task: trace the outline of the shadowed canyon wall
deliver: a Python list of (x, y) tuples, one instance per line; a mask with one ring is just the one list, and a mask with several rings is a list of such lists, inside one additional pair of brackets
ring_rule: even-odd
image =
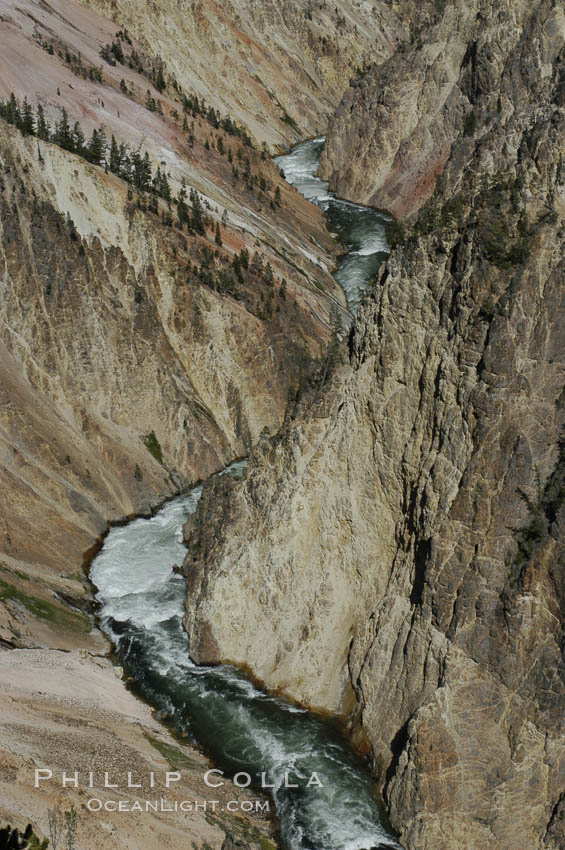
[[(215, 484), (199, 521), (187, 528), (187, 627), (195, 660), (245, 663), (264, 683), (314, 707), (346, 712), (357, 744), (370, 752), (390, 816), (406, 848), (448, 850), (560, 848), (563, 844), (563, 641), (565, 341), (564, 285), (565, 185), (564, 14), (556, 3), (453, 4), (415, 40), (406, 57), (370, 73), (347, 94), (330, 129), (324, 168), (341, 194), (413, 213), (429, 197), (418, 216), (393, 229), (395, 247), (350, 331), (347, 360), (320, 397), (288, 420), (278, 438), (259, 442), (242, 485)], [(419, 109), (405, 112), (387, 98), (409, 98), (417, 75)], [(434, 175), (424, 193), (418, 174)]]

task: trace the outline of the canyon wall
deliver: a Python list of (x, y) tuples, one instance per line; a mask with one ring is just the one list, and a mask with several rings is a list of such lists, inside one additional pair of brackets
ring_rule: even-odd
[(400, 4), (409, 22), (409, 33), (392, 57), (375, 65), (361, 78), (353, 79), (329, 126), (320, 172), (339, 196), (390, 210), (401, 217), (415, 213), (433, 193), (437, 176), (444, 170), (453, 142), (463, 134), (485, 136), (494, 117), (506, 122), (517, 111), (536, 110), (535, 92), (551, 74), (552, 57), (544, 50), (547, 42), (563, 38), (563, 15), (559, 4), (555, 4), (547, 20), (547, 29), (534, 36), (539, 20), (539, 5), (507, 0), (495, 4), (487, 0), (474, 0), (470, 2), (439, 2), (432, 4)]
[[(75, 645), (78, 629), (88, 643), (89, 620), (75, 609), (89, 593), (81, 567), (84, 556), (112, 520), (146, 510), (183, 486), (208, 475), (246, 453), (264, 428), (275, 431), (282, 423), (289, 391), (306, 379), (328, 336), (331, 309), (346, 311), (343, 293), (330, 274), (336, 248), (320, 213), (285, 182), (275, 165), (232, 119), (224, 127), (201, 106), (189, 113), (177, 82), (154, 83), (155, 56), (132, 37), (121, 37), (122, 61), (102, 61), (100, 47), (115, 39), (116, 24), (72, 2), (51, 7), (32, 1), (2, 10), (0, 96), (5, 102), (13, 91), (21, 106), (41, 107), (53, 130), (66, 113), (71, 139), (75, 120), (86, 139), (99, 127), (131, 156), (138, 150), (168, 181), (171, 200), (145, 192), (111, 172), (109, 149), (105, 167), (58, 145), (23, 133), (0, 118), (0, 370), (2, 463), (0, 467), (0, 638), (10, 645)], [(199, 194), (205, 224), (200, 233), (179, 220), (178, 194), (185, 191), (187, 213), (191, 188)], [(248, 269), (237, 267), (236, 256), (246, 250)]]
[(192, 89), (217, 108), (232, 113), (245, 124), (259, 141), (278, 146), (319, 134), (357, 70), (369, 63), (380, 62), (392, 53), (406, 32), (406, 24), (401, 13), (382, 0), (370, 4), (344, 0), (265, 0), (217, 2), (213, 0), (188, 4), (177, 2), (149, 4), (141, 0), (80, 0), (84, 5), (99, 11), (120, 26), (124, 26), (164, 59), (167, 71), (174, 74), (182, 85)]
[[(98, 4), (114, 21), (69, 0), (7, 0), (0, 7), (0, 348), (0, 712), (4, 724), (0, 752), (0, 818), (24, 830), (28, 821), (48, 835), (47, 807), (75, 805), (78, 813), (77, 847), (186, 847), (186, 824), (175, 814), (87, 814), (83, 790), (54, 783), (39, 791), (33, 788), (33, 767), (50, 766), (58, 771), (116, 770), (123, 781), (127, 770), (142, 774), (182, 765), (186, 777), (177, 793), (202, 802), (206, 757), (171, 739), (162, 725), (133, 698), (105, 658), (109, 645), (93, 624), (92, 590), (82, 568), (109, 522), (143, 511), (247, 452), (264, 429), (275, 432), (282, 423), (288, 399), (308, 380), (329, 336), (332, 309), (347, 315), (344, 295), (331, 276), (337, 247), (320, 213), (286, 183), (262, 147), (262, 142), (280, 144), (306, 129), (317, 134), (339, 97), (338, 78), (361, 60), (368, 38), (355, 35), (356, 16), (341, 24), (331, 9), (323, 19), (337, 34), (329, 41), (305, 32), (320, 70), (303, 71), (290, 44), (281, 45), (275, 58), (262, 53), (261, 4), (255, 4), (247, 28), (224, 16), (225, 7), (200, 4), (159, 14), (155, 4)], [(191, 841), (219, 846), (228, 831), (267, 848), (273, 835), (270, 822), (227, 815), (214, 823), (202, 808), (190, 816)], [(147, 158), (154, 181), (139, 185), (123, 166), (125, 156)], [(51, 142), (22, 125), (26, 104), (51, 125)], [(108, 143), (106, 158), (91, 162), (88, 141), (96, 129)], [(281, 103), (268, 85), (291, 74)], [(216, 31), (206, 39), (206, 14), (214, 8)], [(347, 31), (347, 50), (336, 47), (338, 24)], [(241, 793), (227, 782), (223, 804)], [(201, 217), (197, 223), (191, 189), (199, 195)], [(12, 91), (20, 107), (6, 109)]]
[[(472, 12), (473, 24), (455, 60), (457, 96), (447, 137), (430, 130), (430, 140), (450, 143), (433, 195), (413, 223), (394, 228), (395, 246), (349, 336), (349, 363), (335, 372), (328, 386), (286, 423), (278, 437), (259, 441), (242, 485), (218, 482), (209, 488), (200, 517), (187, 527), (187, 628), (195, 661), (244, 664), (266, 685), (312, 707), (346, 713), (357, 746), (370, 753), (392, 823), (409, 850), (448, 850), (561, 848), (564, 840), (563, 641), (565, 346), (564, 279), (565, 204), (564, 17), (562, 8), (544, 0), (531, 7), (506, 3), (459, 10), (463, 30)], [(389, 110), (389, 125), (378, 132), (370, 159), (362, 159), (364, 199), (373, 198), (372, 166), (386, 160), (407, 127)], [(369, 74), (351, 99), (351, 138), (361, 147), (367, 139), (359, 130), (373, 106)], [(421, 80), (421, 97), (433, 125), (436, 82), (432, 73)], [(404, 182), (408, 210), (416, 210), (424, 198), (409, 169)], [(458, 103), (465, 90), (475, 118), (465, 123)], [(448, 43), (455, 20), (451, 9), (443, 19), (443, 43)], [(330, 161), (345, 111), (342, 103), (326, 161)], [(357, 185), (346, 169), (344, 183), (359, 201)], [(419, 49), (427, 63), (429, 48), (425, 31)], [(343, 148), (350, 163), (357, 148)]]

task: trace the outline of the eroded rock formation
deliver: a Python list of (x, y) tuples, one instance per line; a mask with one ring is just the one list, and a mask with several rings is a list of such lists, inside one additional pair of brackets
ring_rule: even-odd
[[(27, 0), (4, 11), (0, 36), (3, 54), (0, 96), (6, 102), (12, 90), (20, 103), (39, 109), (52, 128), (66, 117), (70, 134), (78, 120), (83, 138), (103, 126), (108, 144), (106, 169), (59, 145), (24, 134), (0, 120), (0, 259), (0, 362), (1, 382), (0, 550), (3, 566), (0, 638), (19, 644), (50, 643), (67, 646), (61, 600), (89, 594), (81, 570), (81, 560), (111, 520), (148, 509), (186, 483), (204, 477), (246, 452), (265, 426), (273, 433), (282, 423), (289, 387), (304, 377), (328, 334), (328, 318), (333, 305), (345, 310), (344, 295), (329, 273), (336, 249), (320, 213), (285, 182), (270, 159), (225, 110), (226, 125), (202, 103), (191, 113), (186, 92), (172, 76), (154, 77), (161, 60), (147, 36), (116, 35), (117, 24), (70, 2), (59, 8)], [(153, 171), (166, 175), (172, 199), (196, 190), (207, 224), (197, 232), (179, 218), (178, 207), (119, 178), (110, 162), (112, 135), (116, 150), (146, 153)], [(60, 622), (35, 616), (33, 597), (61, 612)], [(121, 45), (123, 61), (104, 61), (98, 51), (112, 41)], [(231, 263), (242, 250), (247, 251), (244, 271)]]
[[(565, 212), (563, 62), (564, 10), (548, 1), (529, 6), (484, 3), (461, 14), (462, 43), (453, 62), (455, 101), (444, 98), (446, 119), (435, 113), (437, 83), (432, 72), (420, 82), (420, 96), (428, 111), (430, 145), (446, 142), (446, 165), (433, 197), (403, 234), (353, 326), (349, 341), (349, 364), (335, 374), (328, 389), (284, 427), (278, 439), (259, 442), (242, 485), (209, 496), (199, 523), (189, 531), (187, 627), (196, 661), (230, 661), (247, 665), (264, 683), (314, 707), (347, 712), (357, 745), (369, 749), (392, 821), (408, 849), (450, 850), (559, 848), (563, 845), (564, 555), (563, 447), (565, 364), (564, 262)], [(340, 153), (363, 172), (363, 189), (346, 169), (342, 184), (356, 198), (386, 201), (385, 181), (407, 125), (392, 110), (367, 159), (353, 155), (365, 142), (359, 128), (375, 110), (370, 76), (347, 99), (352, 144)], [(409, 168), (403, 183), (407, 209), (417, 209), (423, 197)], [(476, 122), (463, 129), (465, 89), (473, 97)], [(425, 31), (415, 60), (428, 64), (430, 51)], [(445, 45), (455, 24), (451, 8), (443, 19)], [(373, 183), (373, 164), (386, 160), (383, 174)], [(436, 119), (451, 128), (447, 135), (432, 130)], [(401, 65), (392, 72), (401, 91)], [(416, 146), (422, 124), (406, 144)], [(345, 118), (342, 104), (334, 141)], [(331, 134), (327, 163), (336, 151)]]
[(411, 20), (409, 35), (390, 59), (374, 65), (363, 78), (354, 78), (329, 126), (320, 172), (339, 196), (388, 209), (402, 217), (418, 210), (433, 193), (436, 180), (448, 161), (453, 142), (462, 135), (487, 134), (490, 121), (511, 122), (516, 112), (540, 108), (544, 90), (553, 73), (555, 49), (564, 38), (565, 24), (563, 10), (559, 3), (551, 5), (508, 1), (493, 3), (488, 0), (474, 0), (470, 2), (402, 3), (402, 8)]
[(84, 5), (97, 10), (137, 36), (164, 60), (168, 72), (174, 73), (181, 84), (195, 90), (211, 104), (238, 117), (259, 140), (278, 145), (317, 134), (333, 112), (352, 75), (369, 63), (381, 61), (392, 53), (406, 33), (406, 24), (399, 13), (382, 0), (368, 4), (345, 0), (253, 0), (206, 1), (189, 4), (173, 3), (148, 4), (142, 0), (80, 0)]

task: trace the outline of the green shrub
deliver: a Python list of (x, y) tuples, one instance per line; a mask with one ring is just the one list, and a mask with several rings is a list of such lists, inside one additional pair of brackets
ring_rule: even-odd
[(406, 230), (404, 225), (400, 220), (392, 219), (386, 223), (385, 228), (386, 239), (391, 249), (393, 249), (404, 242), (406, 238)]
[(161, 464), (163, 463), (162, 449), (157, 437), (153, 429), (151, 432), (143, 437), (143, 441), (146, 447), (153, 457)]

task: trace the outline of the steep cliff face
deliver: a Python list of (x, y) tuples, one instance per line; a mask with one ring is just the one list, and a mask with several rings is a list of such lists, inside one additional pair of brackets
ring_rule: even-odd
[[(280, 427), (289, 396), (304, 382), (329, 335), (330, 310), (346, 311), (344, 295), (331, 276), (336, 247), (320, 213), (285, 183), (261, 143), (281, 144), (303, 132), (319, 132), (372, 39), (365, 24), (374, 15), (347, 2), (310, 13), (303, 4), (251, 4), (89, 3), (91, 10), (71, 0), (0, 2), (0, 306), (0, 634), (2, 693), (0, 713), (6, 722), (0, 749), (0, 818), (24, 829), (28, 821), (47, 833), (47, 808), (62, 801), (59, 782), (39, 791), (33, 788), (33, 766), (51, 766), (56, 771), (116, 770), (120, 777), (184, 766), (189, 776), (178, 788), (179, 799), (200, 800), (189, 825), (192, 843), (221, 845), (227, 828), (234, 837), (243, 829), (239, 814), (212, 822), (203, 799), (206, 759), (170, 739), (162, 726), (137, 704), (100, 655), (108, 649), (102, 634), (93, 628), (91, 590), (80, 567), (110, 520), (145, 511), (189, 482), (206, 476), (247, 451), (265, 427), (272, 432)], [(77, 846), (186, 847), (186, 821), (176, 813), (84, 817), (84, 789), (65, 788), (65, 801), (79, 811)], [(270, 825), (245, 818), (245, 835), (267, 847)], [(389, 31), (380, 37), (378, 55), (387, 55), (395, 40)], [(240, 798), (240, 791), (226, 782), (221, 803)], [(305, 69), (297, 59), (295, 37), (310, 56)], [(94, 157), (88, 141), (97, 138), (99, 156)], [(274, 88), (284, 79), (280, 100)]]
[(229, 660), (249, 666), (264, 683), (314, 707), (347, 712), (357, 745), (370, 750), (391, 819), (408, 849), (561, 848), (563, 841), (563, 698), (564, 525), (563, 450), (565, 363), (564, 265), (565, 207), (562, 10), (544, 1), (523, 17), (502, 58), (501, 98), (489, 90), (479, 94), (480, 70), (491, 55), (486, 47), (496, 35), (485, 3), (476, 49), (464, 45), (457, 86), (462, 91), (474, 66), (477, 125), (456, 137), (438, 189), (392, 255), (354, 325), (349, 342), (349, 366), (337, 372), (329, 389), (283, 429), (279, 439), (259, 442), (243, 485), (210, 496), (201, 521), (187, 531), (190, 551), (185, 562), (188, 585), (186, 625), (197, 661)]
[[(51, 129), (68, 120), (68, 137), (59, 144), (27, 136), (0, 119), (0, 250), (1, 444), (0, 550), (3, 572), (0, 589), (0, 639), (17, 644), (51, 643), (66, 647), (89, 622), (63, 605), (88, 593), (79, 565), (110, 519), (146, 510), (188, 482), (205, 477), (248, 449), (265, 427), (274, 432), (282, 423), (288, 391), (303, 379), (327, 338), (331, 307), (345, 310), (344, 295), (330, 274), (336, 248), (320, 213), (286, 184), (275, 166), (230, 114), (211, 113), (172, 77), (158, 78), (159, 57), (131, 35), (116, 36), (116, 24), (73, 3), (50, 6), (28, 0), (3, 10), (0, 42), (5, 60), (0, 71), (0, 97), (5, 101), (13, 90), (22, 110), (25, 98), (38, 118), (40, 105)], [(167, 182), (170, 200), (118, 177), (109, 142), (115, 136), (115, 150), (143, 157)], [(102, 126), (108, 142), (106, 168), (92, 164), (72, 151), (76, 120), (83, 139)], [(178, 196), (185, 191), (185, 220), (190, 217), (189, 189), (198, 193), (204, 224), (196, 232), (187, 220), (179, 222)], [(122, 60), (103, 61), (98, 52), (105, 43), (120, 44)]]
[[(0, 322), (3, 462), (1, 468), (1, 548), (13, 568), (29, 563), (48, 572), (70, 570), (78, 581), (82, 556), (105, 528), (107, 520), (145, 509), (189, 482), (205, 476), (245, 453), (264, 427), (274, 431), (281, 425), (289, 386), (306, 370), (327, 333), (323, 320), (332, 301), (304, 277), (296, 290), (289, 277), (284, 299), (275, 285), (256, 276), (240, 287), (237, 300), (216, 290), (211, 276), (221, 273), (222, 259), (214, 259), (205, 237), (186, 237), (128, 201), (124, 183), (52, 145), (42, 145), (41, 162), (37, 156), (37, 144), (4, 125), (1, 129), (0, 154), (2, 165), (0, 251), (2, 264)], [(58, 592), (81, 593), (80, 585), (54, 588)], [(265, 247), (272, 260), (274, 269), (281, 260)], [(235, 246), (246, 242), (235, 232)], [(229, 248), (219, 251), (229, 260)]]
[(442, 172), (450, 155), (451, 144), (463, 133), (487, 137), (493, 116), (507, 122), (517, 110), (535, 109), (538, 91), (551, 75), (552, 49), (546, 46), (562, 40), (565, 27), (563, 9), (556, 3), (546, 9), (543, 3), (471, 1), (467, 2), (403, 5), (411, 20), (410, 35), (390, 59), (373, 67), (363, 78), (353, 79), (330, 125), (319, 172), (340, 196), (391, 210), (398, 216), (410, 215), (419, 209), (433, 193), (438, 174)]
[(343, 0), (316, 2), (309, 0), (268, 0), (183, 3), (177, 2), (148, 4), (142, 0), (80, 0), (84, 5), (99, 11), (120, 26), (124, 26), (165, 60), (167, 71), (175, 74), (181, 84), (194, 90), (209, 103), (233, 114), (247, 126), (258, 140), (279, 146), (318, 133), (334, 110), (352, 75), (369, 62), (381, 61), (392, 53), (406, 31), (406, 25), (384, 0), (369, 4)]

